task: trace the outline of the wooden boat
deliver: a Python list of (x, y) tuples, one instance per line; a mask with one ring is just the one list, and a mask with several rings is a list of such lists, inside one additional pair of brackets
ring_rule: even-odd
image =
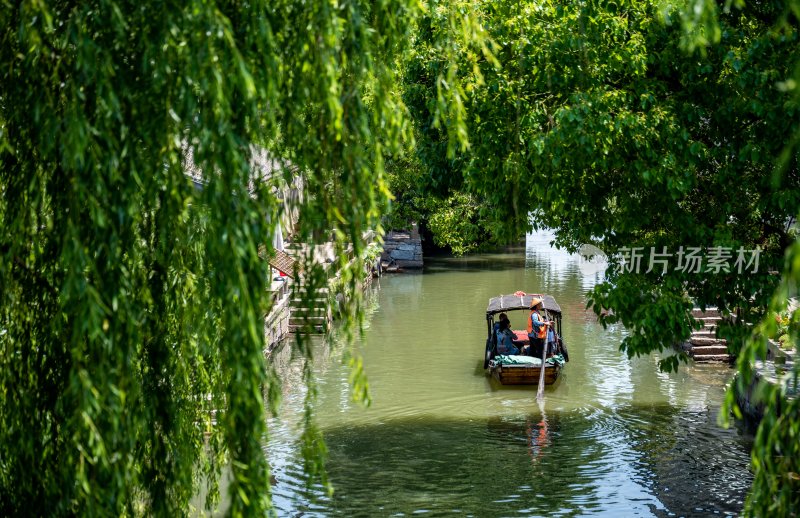
[[(484, 369), (488, 369), (492, 376), (503, 385), (529, 384), (538, 386), (541, 370), (541, 358), (535, 359), (528, 356), (498, 356), (497, 351), (496, 327), (495, 317), (504, 312), (513, 320), (510, 313), (517, 312), (516, 319), (526, 323), (530, 315), (530, 303), (536, 297), (543, 301), (542, 313), (545, 318), (555, 322), (555, 354), (546, 360), (544, 381), (545, 385), (551, 385), (558, 379), (565, 361), (569, 361), (568, 353), (562, 339), (562, 315), (561, 308), (552, 296), (544, 294), (522, 294), (518, 291), (517, 294), (503, 295), (490, 299), (486, 312), (487, 328), (487, 336), (484, 360)], [(526, 330), (513, 330), (520, 345), (528, 345), (530, 341)]]

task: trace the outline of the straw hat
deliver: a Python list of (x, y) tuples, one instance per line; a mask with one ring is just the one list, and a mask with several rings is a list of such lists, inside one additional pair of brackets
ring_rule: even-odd
[(532, 309), (533, 309), (537, 306), (543, 303), (543, 300), (538, 298), (533, 298), (531, 301), (529, 308)]

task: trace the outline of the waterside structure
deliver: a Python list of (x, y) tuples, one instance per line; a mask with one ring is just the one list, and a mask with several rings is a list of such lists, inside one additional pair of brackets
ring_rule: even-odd
[(729, 353), (726, 340), (717, 336), (717, 331), (723, 317), (717, 308), (707, 308), (703, 310), (695, 307), (692, 311), (693, 317), (703, 323), (703, 328), (693, 331), (688, 341), (679, 346), (697, 363), (709, 363), (718, 362), (731, 363), (733, 358)]
[[(267, 354), (294, 331), (301, 329), (321, 334), (327, 331), (333, 318), (332, 307), (342, 301), (343, 293), (330, 294), (330, 286), (335, 285), (339, 272), (331, 269), (336, 262), (333, 242), (311, 245), (294, 242), (283, 237), (295, 235), (298, 229), (298, 222), (304, 199), (304, 184), (302, 176), (292, 163), (272, 157), (266, 149), (251, 145), (251, 193), (256, 182), (268, 182), (276, 199), (282, 204), (279, 220), (274, 222), (273, 242), (259, 247), (259, 254), (270, 266), (269, 290), (272, 300), (271, 309), (264, 317), (264, 329)], [(299, 262), (302, 257), (310, 257), (313, 262), (322, 266), (328, 279), (328, 286), (317, 289), (312, 305), (306, 304), (296, 296), (303, 291), (304, 276)], [(204, 189), (213, 176), (209, 177), (196, 164), (191, 146), (185, 143), (183, 162), (185, 174), (197, 189)], [(285, 171), (292, 172), (290, 181), (286, 181)], [(370, 234), (363, 237), (368, 241), (374, 240), (374, 236)], [(352, 247), (343, 252), (352, 257)], [(367, 284), (371, 281), (372, 275), (365, 275)]]
[(421, 269), (424, 263), (421, 239), (418, 229), (417, 224), (413, 224), (411, 230), (405, 230), (393, 231), (388, 232), (384, 238), (383, 251), (381, 255), (381, 269), (389, 273), (401, 271), (405, 269)]

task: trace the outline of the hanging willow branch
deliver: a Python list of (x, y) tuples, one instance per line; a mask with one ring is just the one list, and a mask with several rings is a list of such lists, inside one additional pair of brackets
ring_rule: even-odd
[[(212, 506), (222, 465), (230, 466), (230, 514), (262, 514), (270, 508), (269, 474), (263, 448), (267, 434), (265, 411), (277, 405), (276, 379), (264, 362), (264, 315), (270, 310), (268, 265), (258, 254), (259, 244), (270, 246), (281, 209), (269, 182), (254, 181), (253, 145), (259, 145), (292, 165), (275, 172), (277, 179), (303, 174), (309, 199), (302, 209), (299, 238), (311, 244), (322, 235), (333, 239), (344, 281), (356, 285), (360, 266), (341, 252), (352, 245), (356, 259), (364, 254), (363, 233), (379, 227), (379, 211), (388, 197), (382, 170), (382, 155), (399, 151), (408, 136), (394, 75), (395, 56), (404, 51), (420, 7), (411, 0), (322, 2), (124, 2), (120, 1), (0, 3), (0, 391), (0, 511), (5, 515), (184, 515), (201, 479), (209, 483)], [(198, 190), (187, 177), (185, 155), (190, 150), (204, 187)], [(325, 453), (313, 424), (307, 431), (310, 456)], [(350, 314), (359, 315), (358, 297), (353, 297)], [(302, 297), (313, 298), (313, 280)], [(310, 264), (309, 278), (322, 275)]]

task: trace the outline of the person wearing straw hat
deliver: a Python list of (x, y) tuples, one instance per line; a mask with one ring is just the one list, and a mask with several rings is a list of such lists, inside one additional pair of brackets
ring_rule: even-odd
[(553, 321), (547, 321), (541, 316), (540, 311), (543, 306), (543, 300), (539, 298), (534, 297), (531, 302), (530, 306), (531, 312), (528, 321), (528, 334), (530, 341), (530, 354), (535, 357), (541, 358), (543, 354), (545, 341), (548, 327), (552, 325)]

